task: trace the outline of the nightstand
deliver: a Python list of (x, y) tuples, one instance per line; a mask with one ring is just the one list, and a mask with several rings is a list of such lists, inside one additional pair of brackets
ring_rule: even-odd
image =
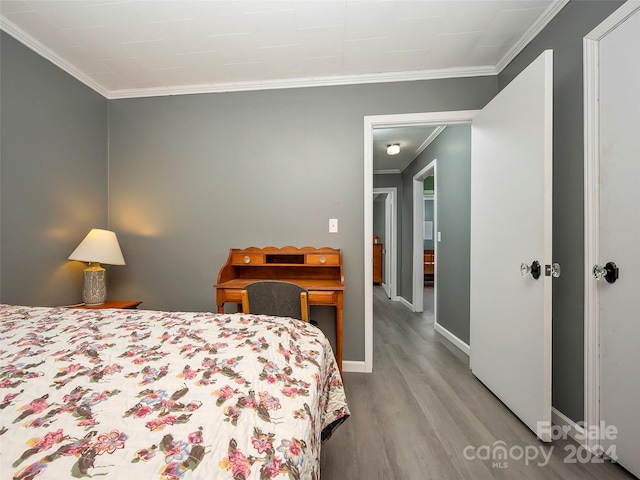
[(82, 304), (70, 306), (67, 308), (97, 309), (136, 309), (143, 301), (129, 300), (107, 300), (104, 304), (90, 306)]

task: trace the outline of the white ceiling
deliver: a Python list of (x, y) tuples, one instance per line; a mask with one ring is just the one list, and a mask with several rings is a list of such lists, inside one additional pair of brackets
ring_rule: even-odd
[[(176, 0), (0, 0), (0, 28), (109, 99), (165, 95), (445, 78), (497, 74), (555, 15), (569, 0)], [(416, 151), (426, 138), (414, 139), (403, 151)], [(397, 156), (393, 167), (398, 170), (406, 158)], [(393, 170), (382, 164), (377, 170)]]
[[(430, 126), (413, 126), (409, 127), (381, 128), (373, 130), (373, 165), (375, 174), (394, 173), (398, 173), (404, 170), (428, 145), (432, 141), (436, 138), (443, 128)], [(386, 153), (386, 147), (390, 144), (400, 144), (400, 153), (396, 155), (391, 156)]]

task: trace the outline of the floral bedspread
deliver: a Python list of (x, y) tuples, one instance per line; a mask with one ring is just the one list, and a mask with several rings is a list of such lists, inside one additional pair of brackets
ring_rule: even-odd
[(30, 307), (0, 305), (0, 478), (54, 480), (93, 477), (122, 480), (235, 479), (320, 479), (320, 445), (349, 415), (341, 378), (328, 340), (315, 326), (292, 319), (254, 315), (118, 310), (96, 310)]

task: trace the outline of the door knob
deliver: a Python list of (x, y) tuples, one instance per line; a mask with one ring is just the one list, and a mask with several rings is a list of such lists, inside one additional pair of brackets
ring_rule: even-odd
[(520, 272), (523, 277), (529, 274), (535, 279), (537, 279), (540, 277), (541, 269), (540, 263), (534, 260), (530, 266), (523, 262), (520, 267)]
[(598, 280), (604, 277), (608, 283), (614, 283), (619, 277), (619, 270), (614, 262), (609, 262), (603, 267), (598, 264), (594, 265), (592, 272), (595, 279)]

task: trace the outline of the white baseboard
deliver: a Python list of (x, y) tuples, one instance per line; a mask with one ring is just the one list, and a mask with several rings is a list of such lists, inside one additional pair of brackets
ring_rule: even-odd
[(367, 373), (365, 366), (365, 361), (344, 361), (343, 359), (342, 366), (342, 372), (361, 373)]
[(458, 348), (464, 353), (468, 356), (470, 355), (470, 346), (461, 340), (456, 336), (446, 329), (439, 324), (435, 322), (434, 329), (443, 336), (450, 342)]
[(397, 301), (398, 301), (412, 311), (413, 311), (413, 305), (403, 297), (399, 296), (398, 298), (397, 296)]
[(561, 427), (563, 432), (567, 431), (567, 435), (583, 447), (588, 448), (585, 438), (585, 432), (584, 428), (577, 424), (555, 408), (552, 407), (552, 424)]

